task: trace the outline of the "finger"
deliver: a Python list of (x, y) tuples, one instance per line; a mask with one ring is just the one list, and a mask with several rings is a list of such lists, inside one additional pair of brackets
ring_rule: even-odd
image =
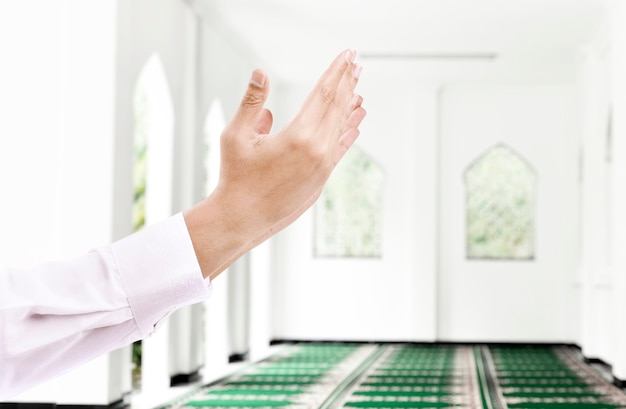
[(355, 54), (354, 50), (346, 50), (335, 58), (329, 67), (323, 74), (314, 88), (307, 98), (300, 113), (300, 118), (308, 122), (308, 124), (317, 124), (323, 119), (327, 111), (335, 101), (340, 82), (345, 78), (346, 71), (352, 77)]
[(362, 71), (362, 66), (358, 64), (354, 64), (351, 68), (346, 71), (338, 86), (337, 97), (337, 105), (347, 110), (352, 109), (354, 102), (353, 98), (355, 89)]
[(317, 123), (318, 129), (323, 130), (323, 135), (327, 135), (329, 143), (335, 143), (347, 128), (347, 124), (349, 117), (356, 107), (360, 106), (363, 100), (360, 96), (354, 93), (354, 89), (357, 83), (362, 70), (361, 66), (354, 63), (352, 68), (347, 70), (339, 83), (336, 97), (331, 107), (327, 110), (323, 119)]
[(273, 116), (270, 110), (264, 108), (261, 112), (255, 129), (257, 133), (262, 134), (268, 134), (271, 130), (273, 122)]
[(338, 141), (338, 146), (335, 152), (334, 162), (335, 166), (338, 162), (352, 145), (360, 134), (360, 130), (358, 128), (365, 117), (367, 113), (365, 109), (359, 105), (363, 98), (358, 98), (359, 104), (350, 115), (347, 121), (347, 129), (343, 132)]
[(351, 113), (346, 123), (347, 128), (358, 128), (365, 117), (366, 115), (366, 111), (363, 107), (359, 106)]
[(351, 95), (350, 102), (346, 104), (346, 108), (342, 110), (337, 109), (329, 111), (323, 121), (318, 125), (318, 129), (325, 134), (334, 136), (333, 142), (334, 144), (349, 127), (358, 127), (365, 115), (365, 110), (362, 109), (357, 115), (353, 112), (362, 106), (363, 99), (360, 95), (352, 93)]
[(248, 86), (242, 99), (240, 105), (231, 122), (230, 126), (239, 129), (243, 129), (247, 128), (251, 130), (255, 130), (261, 121), (267, 119), (262, 119), (264, 109), (264, 105), (269, 93), (269, 80), (266, 74), (261, 69), (255, 69), (252, 74)]
[(363, 100), (361, 96), (357, 94), (353, 94), (347, 108), (348, 116), (356, 109), (362, 106)]
[(356, 140), (360, 134), (360, 131), (356, 128), (350, 128), (340, 137), (339, 141), (339, 145), (335, 151), (335, 156), (333, 162), (335, 166), (341, 159)]

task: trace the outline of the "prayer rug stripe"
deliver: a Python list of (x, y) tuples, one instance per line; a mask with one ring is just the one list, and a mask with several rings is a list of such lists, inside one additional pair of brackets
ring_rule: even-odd
[(197, 407), (240, 407), (238, 408), (251, 407), (255, 408), (264, 407), (279, 407), (292, 405), (292, 402), (280, 400), (245, 400), (225, 399), (223, 400), (193, 400), (186, 403), (186, 406)]
[(207, 392), (207, 395), (235, 395), (233, 396), (242, 395), (254, 395), (258, 396), (267, 395), (296, 395), (304, 393), (299, 389), (292, 390), (280, 389), (223, 389), (219, 390), (214, 390)]

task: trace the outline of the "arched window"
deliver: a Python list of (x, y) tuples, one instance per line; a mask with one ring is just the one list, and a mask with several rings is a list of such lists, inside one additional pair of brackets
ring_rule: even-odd
[(472, 259), (534, 259), (534, 221), (536, 174), (533, 168), (513, 150), (503, 145), (496, 145), (472, 163), (465, 172), (466, 197), (467, 258)]
[(315, 207), (314, 242), (314, 256), (319, 257), (381, 257), (382, 253), (382, 209), (384, 174), (382, 168), (360, 149), (354, 145), (341, 161), (329, 179)]
[(222, 106), (220, 100), (216, 99), (212, 103), (206, 116), (204, 124), (203, 135), (203, 175), (204, 197), (213, 191), (217, 184), (219, 179), (220, 159), (220, 140), (221, 134), (225, 126), (225, 118)]
[(159, 55), (153, 54), (146, 62), (137, 80), (134, 91), (133, 107), (134, 113), (134, 156), (133, 183), (135, 194), (133, 209), (133, 227), (135, 231), (140, 230), (143, 226), (170, 216), (171, 209), (173, 152), (174, 110), (168, 83)]
[[(133, 177), (134, 196), (132, 217), (133, 231), (139, 231), (145, 226), (171, 216), (173, 159), (174, 119), (174, 109), (169, 87), (161, 60), (155, 53), (145, 63), (135, 84), (133, 99), (134, 129), (134, 154)], [(142, 342), (138, 341), (133, 344), (133, 389), (140, 389), (142, 374)]]

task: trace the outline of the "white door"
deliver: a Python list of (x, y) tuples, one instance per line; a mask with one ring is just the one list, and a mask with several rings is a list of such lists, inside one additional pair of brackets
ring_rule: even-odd
[[(438, 316), (437, 338), (443, 341), (484, 341), (557, 342), (570, 341), (569, 315), (575, 302), (571, 295), (578, 261), (578, 212), (580, 119), (575, 88), (570, 86), (526, 85), (454, 85), (442, 90), (441, 111)], [(473, 182), (470, 193), (466, 189), (466, 172), (472, 165), (483, 166), (472, 177), (495, 177), (493, 183), (501, 183), (504, 171), (496, 165), (478, 162), (498, 149), (526, 166), (536, 177), (529, 206), (530, 216), (522, 212), (507, 220), (501, 220), (492, 211), (500, 212), (503, 201), (518, 200), (526, 176), (514, 176), (525, 170), (514, 169), (509, 182), (503, 189), (488, 191), (476, 205), (477, 189), (491, 189), (490, 181)], [(530, 231), (516, 236), (517, 245), (525, 240), (529, 243), (526, 249), (512, 249), (504, 245), (490, 245), (489, 240), (501, 240), (507, 229), (519, 227), (525, 217), (530, 217)], [(485, 215), (488, 234), (476, 233), (475, 224), (471, 224), (469, 239), (466, 202), (472, 199), (470, 223)], [(493, 252), (512, 254), (521, 259), (494, 258)]]

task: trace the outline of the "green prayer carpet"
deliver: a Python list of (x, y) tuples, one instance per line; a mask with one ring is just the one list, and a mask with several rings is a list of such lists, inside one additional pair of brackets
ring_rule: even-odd
[(304, 343), (285, 346), (269, 358), (248, 367), (214, 384), (208, 385), (196, 392), (160, 409), (201, 408), (213, 409), (222, 408), (236, 409), (255, 408), (316, 409), (361, 408), (367, 409), (438, 408), (474, 409), (626, 409), (626, 394), (604, 379), (593, 369), (584, 363), (572, 348), (564, 346), (520, 346), (377, 344)]
[(626, 398), (623, 392), (604, 380), (600, 375), (574, 355), (573, 349), (566, 347), (518, 346), (489, 347), (489, 363), (495, 373), (496, 385), (500, 392), (505, 407), (520, 409), (533, 409), (537, 408), (548, 409), (603, 409), (626, 408)]
[(478, 396), (475, 384), (473, 357), (470, 348), (457, 346), (406, 345), (390, 347), (386, 354), (365, 373), (351, 393), (344, 401), (343, 408), (464, 408), (477, 407)]

